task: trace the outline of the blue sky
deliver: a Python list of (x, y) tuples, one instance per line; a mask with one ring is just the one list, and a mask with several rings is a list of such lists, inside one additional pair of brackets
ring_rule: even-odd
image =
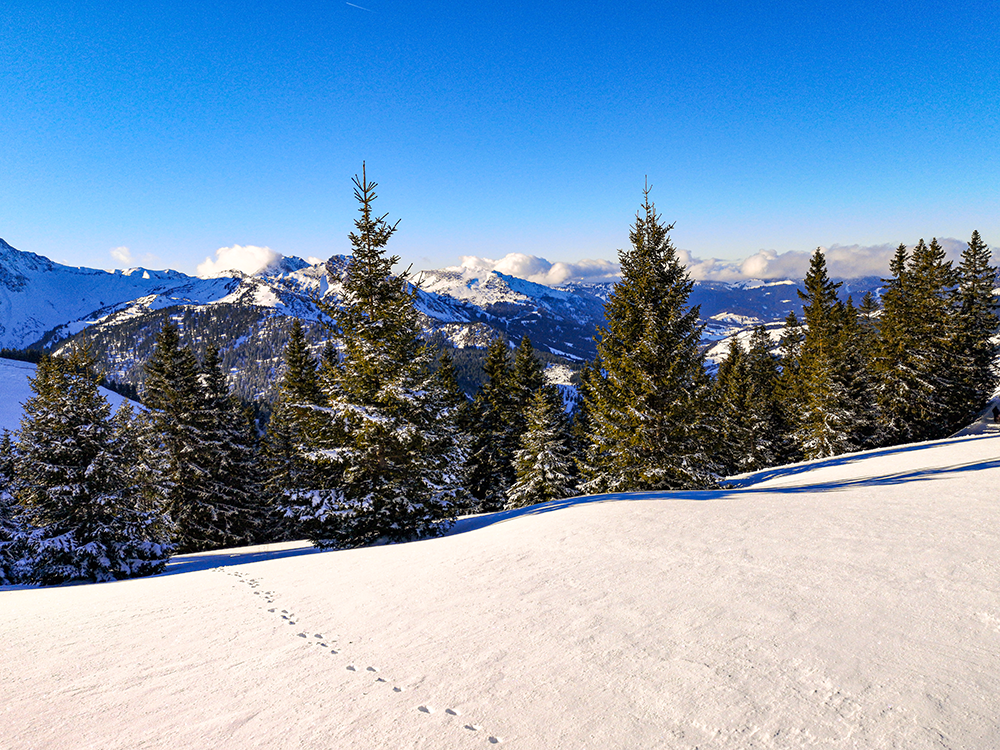
[(390, 248), (417, 269), (453, 265), (463, 256), (498, 258), (513, 252), (560, 261), (613, 258), (626, 239), (647, 176), (677, 246), (699, 259), (741, 260), (759, 252), (807, 253), (817, 246), (888, 246), (932, 236), (966, 239), (974, 228), (991, 244), (1000, 244), (1000, 17), (996, 2), (614, 3), (404, 3), (393, 0), (338, 2), (8, 2), (0, 10), (0, 236), (15, 246), (75, 265), (172, 267), (189, 273), (221, 247), (251, 244), (302, 257), (344, 253), (355, 210), (349, 180), (366, 159), (369, 176), (380, 183), (379, 209), (402, 221)]

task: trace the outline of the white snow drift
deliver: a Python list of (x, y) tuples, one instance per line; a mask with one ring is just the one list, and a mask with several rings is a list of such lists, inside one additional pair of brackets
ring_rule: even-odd
[(322, 554), (293, 544), (184, 556), (157, 578), (96, 585), (0, 591), (0, 696), (4, 747), (101, 748), (163, 747), (486, 748), (497, 742), (515, 748), (996, 748), (1000, 741), (1000, 438), (985, 423), (977, 436), (888, 449), (760, 472), (728, 490), (587, 497), (461, 521), (452, 536), (415, 543)]

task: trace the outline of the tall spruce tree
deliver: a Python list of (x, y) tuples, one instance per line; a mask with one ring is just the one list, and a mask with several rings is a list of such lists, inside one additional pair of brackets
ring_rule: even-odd
[[(276, 510), (269, 523), (273, 536), (280, 538), (291, 538), (305, 531), (298, 529), (294, 519), (300, 514), (294, 510), (286, 519), (286, 509), (303, 504), (311, 508), (312, 493), (317, 487), (317, 462), (304, 457), (323, 447), (321, 436), (322, 418), (316, 407), (325, 406), (326, 401), (319, 384), (318, 362), (310, 352), (301, 321), (292, 319), (289, 341), (284, 352), (284, 366), (263, 449), (266, 476), (265, 489), (269, 507)], [(335, 349), (331, 348), (329, 359), (335, 359)]]
[(527, 427), (520, 440), (520, 449), (516, 452), (514, 464), (516, 480), (508, 491), (508, 508), (518, 508), (576, 494), (575, 468), (569, 445), (568, 425), (562, 405), (561, 394), (552, 386), (537, 388), (532, 398), (527, 415)]
[(578, 407), (573, 415), (570, 430), (570, 453), (573, 458), (579, 488), (585, 486), (592, 486), (591, 483), (600, 476), (600, 470), (591, 460), (590, 438), (591, 422), (589, 411), (589, 404), (593, 403), (592, 383), (600, 366), (597, 361), (585, 363), (580, 373), (579, 396)]
[(247, 414), (231, 399), (217, 352), (209, 346), (205, 364), (200, 364), (190, 347), (181, 347), (178, 328), (168, 321), (158, 334), (154, 353), (147, 363), (144, 402), (151, 410), (144, 441), (151, 453), (150, 483), (154, 494), (171, 519), (174, 543), (179, 552), (193, 552), (241, 545), (255, 541), (262, 517), (253, 432)]
[(929, 245), (921, 239), (910, 254), (904, 245), (899, 246), (890, 266), (892, 278), (887, 279), (883, 295), (883, 311), (880, 323), (880, 344), (874, 364), (879, 411), (879, 424), (883, 444), (890, 444), (943, 437), (955, 429), (954, 396), (966, 364), (955, 343), (959, 336), (956, 296), (957, 275), (935, 238)]
[(799, 295), (803, 302), (805, 333), (798, 362), (798, 373), (801, 391), (796, 419), (795, 440), (806, 459), (828, 457), (849, 451), (857, 447), (851, 440), (854, 417), (847, 380), (848, 374), (844, 354), (844, 307), (836, 295), (839, 285), (828, 278), (823, 252), (818, 247), (811, 258), (810, 267)]
[(795, 458), (802, 458), (793, 434), (797, 419), (803, 408), (805, 392), (801, 376), (801, 365), (802, 347), (805, 335), (803, 325), (793, 310), (786, 317), (779, 341), (779, 374), (775, 394), (783, 414), (787, 417), (788, 435)]
[(480, 511), (495, 511), (505, 507), (507, 490), (515, 480), (513, 458), (518, 446), (519, 434), (514, 415), (516, 411), (515, 391), (508, 344), (503, 338), (496, 338), (489, 346), (484, 364), (485, 381), (478, 393), (470, 410), (471, 418), (469, 428), (472, 438), (470, 464), (469, 489), (478, 502)]
[(151, 411), (144, 442), (150, 451), (151, 485), (159, 503), (169, 515), (173, 531), (173, 539), (179, 553), (212, 549), (216, 541), (212, 528), (213, 510), (204, 504), (201, 489), (207, 470), (200, 462), (203, 456), (200, 428), (200, 404), (197, 361), (190, 349), (181, 347), (179, 329), (171, 322), (166, 322), (158, 333), (154, 353), (145, 365), (146, 378), (143, 393), (143, 402)]
[(899, 244), (890, 263), (890, 278), (883, 279), (882, 314), (880, 319), (878, 344), (872, 366), (875, 378), (875, 393), (878, 410), (878, 443), (883, 444), (895, 444), (914, 438), (911, 412), (914, 392), (921, 388), (920, 379), (913, 357), (914, 346), (913, 315), (910, 288), (909, 253), (905, 244)]
[(867, 314), (855, 307), (850, 295), (843, 308), (843, 317), (840, 335), (843, 365), (842, 372), (846, 409), (852, 416), (849, 428), (849, 440), (854, 449), (864, 449), (878, 446), (877, 423), (877, 408), (874, 397), (875, 383), (872, 367), (874, 350), (877, 344), (877, 335)]
[(75, 580), (105, 581), (160, 572), (169, 554), (168, 544), (156, 533), (163, 527), (154, 514), (142, 509), (132, 470), (110, 417), (110, 407), (98, 390), (93, 360), (85, 350), (77, 348), (66, 358), (43, 357), (30, 384), (35, 395), (25, 403), (19, 434), (19, 448), (16, 462), (18, 499), (23, 510), (25, 563), (29, 580), (48, 585)]
[(418, 317), (412, 301), (416, 292), (406, 273), (394, 277), (391, 270), (399, 257), (387, 255), (384, 248), (398, 226), (373, 213), (376, 184), (368, 181), (364, 169), (354, 180), (360, 215), (350, 236), (353, 251), (344, 280), (342, 304), (337, 308), (322, 302), (320, 306), (334, 322), (342, 346), (339, 361), (324, 369), (323, 386), (328, 406), (322, 407), (331, 447), (307, 452), (306, 457), (322, 463), (322, 487), (313, 492), (311, 508), (298, 503), (290, 508), (307, 527), (311, 540), (320, 547), (353, 547), (383, 539), (399, 541), (444, 533), (464, 505), (461, 468), (466, 460), (461, 447), (452, 438), (457, 409), (450, 406), (432, 369), (433, 353), (419, 338)]
[(728, 473), (743, 473), (790, 461), (793, 455), (788, 420), (778, 396), (779, 367), (777, 359), (771, 352), (772, 342), (766, 328), (761, 324), (753, 329), (745, 351), (737, 339), (731, 341), (728, 355), (720, 365), (714, 386), (719, 425), (717, 438), (719, 455)]
[(952, 395), (959, 383), (959, 373), (965, 365), (953, 343), (957, 334), (956, 306), (957, 276), (950, 261), (946, 261), (944, 251), (935, 238), (928, 244), (920, 241), (913, 251), (911, 288), (913, 312), (916, 316), (911, 322), (915, 329), (913, 354), (922, 386), (913, 395), (913, 417), (916, 439), (929, 439), (947, 436), (957, 426), (954, 422)]
[(960, 369), (957, 373), (950, 421), (958, 428), (973, 418), (983, 409), (997, 387), (997, 373), (993, 366), (998, 347), (992, 342), (998, 326), (997, 307), (993, 292), (996, 284), (997, 268), (991, 264), (991, 252), (977, 231), (973, 231), (970, 241), (963, 252), (958, 272), (958, 306), (954, 344)]
[(217, 348), (209, 345), (200, 369), (200, 428), (203, 457), (199, 461), (205, 468), (205, 474), (199, 490), (206, 504), (214, 508), (215, 543), (220, 546), (236, 546), (269, 540), (267, 524), (270, 519), (266, 502), (261, 496), (261, 467), (258, 457), (258, 443), (250, 414), (230, 392)]
[(514, 360), (511, 375), (511, 384), (513, 404), (513, 413), (515, 440), (519, 444), (521, 436), (527, 428), (527, 415), (535, 395), (545, 384), (544, 367), (536, 356), (530, 338), (525, 334), (514, 354)]
[(742, 469), (747, 472), (793, 461), (795, 456), (789, 433), (789, 420), (780, 396), (779, 384), (780, 372), (778, 360), (772, 352), (772, 340), (765, 326), (759, 325), (754, 328), (750, 337), (745, 362), (747, 377), (748, 409), (746, 420), (751, 435), (751, 439)]
[(718, 424), (716, 453), (726, 474), (738, 473), (748, 469), (751, 448), (754, 437), (748, 417), (751, 406), (751, 395), (749, 387), (749, 374), (745, 352), (738, 338), (734, 337), (730, 340), (727, 355), (720, 363), (713, 387), (713, 395)]
[(664, 225), (651, 202), (648, 187), (644, 191), (644, 203), (630, 232), (631, 249), (619, 251), (622, 276), (605, 307), (606, 325), (598, 329), (598, 367), (587, 390), (591, 398), (587, 405), (590, 427), (588, 459), (593, 477), (585, 484), (585, 491), (616, 491), (673, 489), (711, 486), (719, 469), (708, 452), (711, 443), (710, 382), (701, 352), (698, 308), (687, 306), (693, 285), (668, 236), (673, 225)]
[(468, 414), (471, 404), (459, 386), (457, 373), (452, 355), (448, 349), (443, 349), (440, 353), (433, 375), (432, 384), (439, 395), (440, 406), (446, 409), (447, 419), (441, 421), (437, 428), (436, 445), (431, 447), (431, 453), (454, 457), (456, 463), (450, 468), (451, 480), (458, 489), (454, 495), (455, 513), (460, 515), (472, 511), (476, 505), (476, 500), (468, 489), (469, 481), (472, 437), (466, 428)]

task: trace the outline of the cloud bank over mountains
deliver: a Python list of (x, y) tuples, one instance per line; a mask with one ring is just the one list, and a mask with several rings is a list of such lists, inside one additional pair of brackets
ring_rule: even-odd
[[(678, 251), (694, 279), (731, 282), (753, 279), (771, 280), (786, 279), (798, 280), (803, 278), (807, 272), (813, 251), (789, 251), (781, 254), (771, 250), (762, 250), (741, 261), (721, 261), (717, 259), (703, 260), (692, 256), (685, 251)], [(836, 244), (823, 248), (829, 275), (834, 278), (854, 278), (866, 276), (888, 276), (890, 261), (896, 250), (896, 245), (887, 243), (878, 245), (842, 245)], [(938, 241), (950, 259), (957, 262), (968, 243), (951, 238), (943, 238)]]
[(552, 263), (541, 257), (519, 253), (510, 253), (498, 260), (474, 256), (462, 256), (460, 265), (451, 267), (445, 270), (479, 273), (494, 271), (548, 286), (555, 286), (571, 282), (597, 282), (612, 281), (618, 278), (620, 271), (618, 263), (599, 259), (578, 261), (574, 263), (560, 262)]
[(280, 259), (281, 255), (268, 247), (232, 245), (234, 246), (219, 248), (215, 253), (215, 259), (207, 258), (197, 266), (197, 275), (203, 278), (208, 278), (227, 271), (236, 270), (246, 274), (251, 275), (271, 265)]
[[(549, 286), (557, 286), (569, 283), (599, 283), (617, 280), (621, 272), (618, 262), (601, 259), (587, 259), (574, 262), (551, 262), (542, 257), (520, 253), (510, 253), (498, 259), (469, 255), (461, 257), (460, 264), (446, 269), (473, 276), (494, 271)], [(736, 282), (752, 279), (771, 280), (791, 279), (800, 281), (807, 272), (812, 251), (790, 251), (779, 253), (773, 250), (761, 250), (742, 260), (728, 260), (697, 257), (687, 250), (679, 249), (678, 256), (694, 280), (705, 281)], [(833, 278), (854, 278), (866, 276), (887, 276), (889, 264), (897, 246), (888, 243), (877, 245), (832, 245), (823, 249), (826, 257), (828, 272)], [(197, 266), (197, 274), (206, 279), (235, 269), (250, 276), (279, 262), (284, 256), (268, 247), (234, 245), (217, 249), (214, 258), (208, 258)], [(948, 257), (957, 262), (967, 243), (951, 238), (939, 239)], [(111, 253), (117, 260), (130, 260), (128, 248), (117, 248)], [(321, 259), (309, 257), (309, 263), (320, 263)]]
[[(234, 245), (216, 250), (214, 259), (208, 258), (197, 266), (197, 275), (202, 278), (209, 278), (235, 270), (248, 275), (252, 275), (280, 262), (284, 256), (268, 247)], [(322, 259), (312, 257), (305, 259), (312, 264), (322, 263)]]
[[(511, 253), (498, 260), (474, 256), (462, 256), (460, 265), (447, 269), (464, 272), (483, 272), (496, 271), (545, 285), (556, 286), (572, 282), (593, 283), (611, 281), (618, 278), (620, 271), (619, 263), (605, 260), (583, 260), (571, 263), (563, 262), (552, 263), (543, 258), (521, 253)], [(703, 259), (685, 250), (678, 250), (678, 256), (694, 280), (703, 281), (737, 282), (751, 279), (772, 280), (801, 280), (807, 272), (813, 251), (791, 251), (780, 253), (773, 250), (762, 250), (742, 260)], [(890, 262), (897, 245), (887, 244), (867, 246), (834, 244), (824, 249), (829, 276), (836, 278), (854, 278), (866, 276), (888, 276)], [(950, 259), (957, 262), (968, 243), (951, 238), (943, 238), (938, 241)]]

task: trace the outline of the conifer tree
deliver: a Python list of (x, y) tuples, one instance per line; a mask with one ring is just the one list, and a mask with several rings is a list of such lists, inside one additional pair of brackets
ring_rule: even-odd
[(121, 465), (128, 468), (127, 481), (124, 488), (131, 499), (129, 503), (150, 514), (156, 529), (150, 532), (157, 538), (169, 540), (171, 533), (169, 517), (165, 508), (160, 503), (152, 481), (153, 471), (151, 452), (146, 442), (148, 428), (145, 421), (149, 418), (147, 412), (136, 412), (129, 401), (125, 401), (117, 409), (111, 419), (114, 443), (114, 453), (119, 458)]
[(843, 308), (840, 336), (843, 367), (841, 369), (844, 384), (846, 409), (852, 415), (848, 438), (854, 449), (864, 449), (878, 446), (877, 427), (877, 409), (874, 398), (875, 384), (872, 369), (874, 350), (877, 345), (876, 333), (869, 319), (865, 318), (860, 310), (854, 307), (852, 298), (849, 296)]
[(876, 397), (879, 425), (878, 443), (885, 445), (905, 442), (914, 436), (911, 413), (912, 392), (919, 387), (919, 377), (913, 359), (914, 336), (912, 303), (910, 290), (909, 253), (905, 244), (899, 244), (890, 263), (890, 278), (883, 279), (882, 314), (879, 324), (879, 340), (872, 366), (876, 382)]
[(534, 396), (545, 384), (544, 367), (536, 356), (529, 337), (525, 334), (514, 354), (514, 360), (511, 375), (511, 384), (513, 407), (514, 430), (516, 442), (520, 443), (520, 438), (527, 426), (527, 414)]
[(947, 436), (954, 429), (952, 396), (959, 382), (958, 375), (965, 365), (953, 343), (956, 337), (956, 288), (958, 279), (950, 261), (946, 261), (943, 249), (934, 237), (929, 245), (919, 241), (912, 254), (912, 306), (916, 316), (912, 323), (915, 328), (915, 349), (913, 353), (923, 387), (914, 394), (914, 421), (917, 439), (929, 439)]
[(25, 563), (30, 580), (48, 585), (73, 580), (105, 581), (159, 572), (167, 559), (169, 547), (156, 533), (161, 527), (158, 518), (141, 508), (133, 474), (110, 418), (110, 407), (97, 389), (98, 378), (93, 372), (93, 361), (85, 350), (76, 349), (66, 358), (43, 358), (30, 385), (35, 395), (26, 402), (19, 433), (19, 448), (16, 462), (18, 499), (23, 510)]
[(793, 454), (790, 440), (788, 420), (778, 396), (779, 369), (777, 359), (771, 352), (771, 340), (766, 328), (762, 325), (753, 328), (746, 351), (736, 338), (731, 341), (728, 355), (720, 364), (714, 387), (719, 424), (717, 440), (719, 446), (717, 450), (727, 472), (739, 473), (757, 470), (789, 461)]
[(936, 239), (927, 245), (921, 238), (911, 254), (900, 244), (890, 266), (892, 278), (887, 280), (883, 296), (883, 312), (880, 324), (880, 345), (874, 365), (878, 397), (880, 430), (884, 445), (943, 437), (954, 429), (954, 394), (966, 365), (955, 343), (958, 336), (956, 293), (957, 277)]
[(439, 395), (440, 404), (445, 410), (448, 417), (438, 424), (437, 444), (431, 448), (431, 453), (453, 457), (456, 462), (451, 468), (451, 479), (457, 488), (454, 497), (456, 515), (470, 512), (475, 508), (476, 500), (468, 489), (472, 438), (466, 427), (469, 411), (471, 404), (459, 386), (453, 358), (449, 350), (444, 348), (438, 358), (438, 365), (434, 372), (432, 383)]
[(996, 283), (997, 269), (991, 265), (991, 252), (976, 230), (963, 253), (958, 271), (957, 316), (954, 344), (957, 361), (961, 366), (957, 373), (950, 418), (953, 426), (960, 427), (978, 415), (997, 387), (997, 374), (993, 365), (998, 350), (992, 339), (998, 327), (997, 308), (993, 292)]
[(145, 441), (151, 452), (150, 484), (159, 504), (165, 509), (172, 523), (173, 540), (179, 552), (201, 551), (241, 545), (253, 541), (261, 523), (261, 514), (254, 437), (248, 416), (230, 396), (217, 351), (209, 346), (205, 365), (200, 365), (191, 349), (181, 346), (178, 328), (168, 321), (158, 334), (155, 352), (146, 364), (144, 401), (153, 412), (148, 420)]
[(850, 438), (855, 415), (851, 410), (851, 401), (847, 381), (847, 367), (844, 357), (844, 307), (837, 297), (838, 284), (828, 278), (823, 252), (817, 248), (811, 259), (810, 268), (804, 281), (805, 290), (799, 292), (803, 305), (803, 315), (806, 329), (798, 364), (801, 392), (795, 439), (806, 459), (827, 457), (850, 451), (856, 447)]
[(593, 403), (595, 397), (592, 391), (592, 383), (599, 366), (598, 361), (586, 362), (580, 372), (579, 405), (572, 419), (570, 430), (570, 453), (574, 460), (576, 474), (578, 478), (578, 484), (582, 486), (591, 486), (600, 475), (599, 460), (595, 462), (591, 460), (592, 456), (590, 442), (591, 422), (588, 405)]
[(200, 369), (200, 431), (202, 456), (198, 461), (205, 469), (199, 492), (205, 505), (213, 509), (213, 544), (220, 547), (244, 545), (264, 540), (268, 532), (265, 525), (269, 519), (266, 504), (261, 497), (261, 480), (256, 437), (250, 416), (240, 403), (231, 395), (216, 347), (209, 345)]
[(862, 342), (866, 359), (873, 360), (878, 343), (878, 319), (880, 312), (880, 305), (874, 294), (870, 291), (865, 293), (861, 304), (858, 308), (859, 324), (862, 329)]
[(585, 485), (585, 491), (618, 491), (690, 488), (711, 486), (718, 471), (708, 451), (711, 442), (710, 385), (700, 347), (701, 329), (697, 307), (687, 307), (693, 284), (678, 257), (668, 235), (673, 225), (664, 225), (649, 198), (648, 186), (630, 236), (632, 248), (619, 251), (622, 276), (605, 307), (606, 326), (597, 329), (599, 364), (590, 387), (587, 407), (590, 426), (588, 461), (592, 463), (593, 478)]
[(15, 568), (16, 563), (19, 558), (14, 548), (14, 543), (20, 532), (19, 509), (16, 502), (15, 473), (16, 445), (5, 428), (0, 438), (0, 585), (8, 585), (17, 582), (18, 578)]
[(458, 383), (458, 377), (453, 357), (449, 349), (445, 348), (440, 353), (436, 370), (436, 378), (444, 389), (445, 399), (448, 404), (456, 408), (460, 408), (468, 404), (468, 400), (461, 390)]
[(746, 420), (751, 437), (742, 471), (750, 471), (790, 462), (796, 458), (789, 435), (789, 420), (780, 397), (779, 387), (780, 371), (778, 361), (771, 351), (772, 345), (771, 338), (765, 326), (759, 325), (752, 330), (745, 359), (747, 376), (748, 409)]
[[(290, 514), (291, 518), (285, 519), (286, 509), (303, 503), (311, 507), (312, 491), (318, 488), (315, 474), (317, 462), (306, 459), (306, 455), (323, 447), (320, 435), (322, 424), (320, 414), (315, 407), (325, 406), (326, 402), (319, 384), (318, 363), (309, 350), (301, 321), (293, 317), (289, 341), (284, 352), (284, 366), (276, 400), (271, 415), (264, 447), (264, 456), (266, 476), (265, 491), (271, 508), (277, 509), (269, 523), (275, 538), (291, 538), (299, 531), (292, 520), (300, 513), (293, 510)], [(330, 359), (335, 358), (335, 350), (330, 346)], [(306, 490), (302, 497), (297, 493)]]
[(791, 447), (792, 460), (801, 459), (801, 454), (794, 439), (794, 431), (797, 426), (797, 421), (804, 408), (804, 389), (801, 376), (801, 366), (802, 346), (805, 338), (804, 329), (797, 315), (792, 310), (785, 319), (779, 343), (779, 376), (776, 384), (775, 395), (782, 413), (786, 416), (788, 430), (787, 434)]
[(716, 453), (726, 474), (740, 473), (748, 468), (752, 443), (754, 438), (748, 418), (751, 406), (751, 394), (749, 388), (749, 374), (745, 352), (737, 337), (730, 339), (727, 355), (720, 364), (713, 386), (713, 394), (718, 424)]
[(151, 411), (145, 441), (151, 452), (151, 485), (160, 506), (164, 508), (172, 523), (173, 539), (179, 553), (212, 549), (215, 534), (211, 533), (212, 508), (204, 506), (201, 489), (207, 470), (200, 462), (203, 454), (199, 427), (200, 407), (197, 361), (190, 349), (181, 347), (178, 327), (171, 322), (166, 322), (158, 333), (154, 353), (145, 365), (146, 378), (143, 393), (143, 402)]
[(470, 428), (472, 436), (469, 485), (470, 492), (478, 501), (480, 511), (493, 511), (502, 509), (506, 502), (506, 492), (515, 480), (513, 457), (518, 445), (519, 437), (514, 419), (516, 407), (513, 379), (509, 355), (509, 347), (504, 339), (498, 338), (491, 342), (484, 364), (485, 381), (476, 397), (470, 410), (472, 417)]
[(118, 504), (126, 510), (119, 515), (118, 522), (125, 531), (126, 538), (134, 540), (132, 554), (132, 575), (145, 575), (159, 572), (174, 549), (171, 539), (172, 530), (168, 514), (159, 502), (150, 482), (151, 472), (148, 449), (144, 441), (146, 415), (137, 414), (130, 402), (126, 401), (117, 408), (110, 421), (112, 440), (111, 452), (119, 470), (117, 477)]
[(568, 432), (560, 394), (553, 386), (537, 388), (529, 406), (526, 430), (521, 437), (520, 448), (516, 453), (514, 461), (516, 480), (508, 491), (508, 508), (517, 508), (576, 495), (575, 469), (568, 442)]
[(446, 397), (431, 368), (433, 354), (420, 340), (417, 313), (413, 305), (414, 289), (407, 272), (395, 277), (391, 272), (399, 257), (387, 255), (384, 248), (398, 226), (373, 213), (376, 183), (369, 182), (364, 171), (353, 179), (360, 215), (350, 236), (353, 252), (344, 279), (343, 300), (339, 308), (320, 302), (321, 309), (334, 321), (341, 344), (339, 361), (324, 369), (322, 383), (328, 406), (321, 407), (330, 446), (306, 453), (306, 457), (322, 464), (321, 486), (312, 495), (312, 507), (292, 506), (313, 542), (322, 547), (353, 547), (383, 539), (398, 541), (444, 533), (463, 505), (462, 468), (466, 457), (451, 437), (457, 410), (445, 404)]

